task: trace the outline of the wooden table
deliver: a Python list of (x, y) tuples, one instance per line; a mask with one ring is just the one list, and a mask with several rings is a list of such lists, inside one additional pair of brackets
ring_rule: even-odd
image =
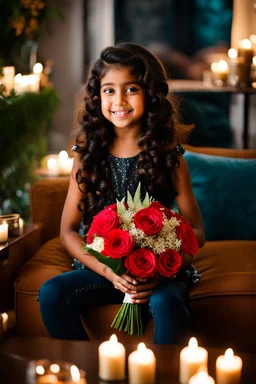
[(221, 87), (213, 86), (208, 86), (204, 85), (203, 81), (185, 80), (168, 80), (169, 90), (171, 94), (173, 92), (178, 93), (220, 93), (239, 94), (243, 94), (244, 98), (243, 103), (243, 146), (246, 150), (248, 147), (248, 138), (249, 116), (249, 96), (252, 94), (256, 94), (256, 88), (250, 87), (245, 88), (233, 87), (227, 87), (225, 86)]
[[(85, 370), (87, 376), (88, 384), (101, 384), (105, 383), (98, 378), (98, 347), (101, 342), (79, 341), (56, 340), (45, 338), (12, 338), (8, 340), (0, 343), (0, 362), (1, 382), (11, 384), (26, 384), (25, 380), (26, 366), (30, 360), (45, 358), (52, 360), (60, 360), (72, 362), (80, 368)], [(164, 345), (147, 345), (156, 354), (157, 367), (156, 384), (179, 384), (179, 356), (182, 346)], [(243, 365), (242, 384), (255, 384), (256, 370), (256, 354), (240, 354), (243, 361)], [(215, 378), (215, 366), (216, 360), (219, 355), (224, 353), (222, 349), (207, 348), (209, 355), (209, 374)], [(138, 347), (136, 343), (125, 344), (127, 356)], [(128, 383), (124, 381), (120, 384)]]

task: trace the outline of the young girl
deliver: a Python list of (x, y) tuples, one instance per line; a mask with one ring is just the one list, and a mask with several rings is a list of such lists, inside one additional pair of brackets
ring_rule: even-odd
[(40, 307), (42, 318), (48, 331), (52, 337), (64, 339), (89, 339), (80, 321), (80, 313), (88, 307), (122, 302), (125, 291), (131, 295), (134, 303), (149, 303), (149, 313), (154, 319), (154, 342), (175, 344), (187, 342), (191, 325), (191, 314), (188, 307), (189, 301), (188, 289), (190, 284), (198, 280), (198, 275), (192, 264), (192, 256), (184, 255), (182, 269), (174, 278), (157, 281), (148, 280), (141, 283), (126, 273), (121, 276), (117, 275), (91, 255), (82, 250), (81, 225), (85, 234), (94, 215), (108, 205), (126, 196), (128, 189), (133, 196), (139, 181), (142, 185), (142, 191), (146, 191), (163, 205), (171, 207), (175, 198), (181, 215), (191, 223), (200, 247), (204, 245), (204, 231), (200, 212), (192, 190), (188, 167), (183, 157), (184, 149), (178, 144), (180, 135), (177, 129), (174, 109), (167, 97), (168, 89), (165, 70), (160, 62), (150, 52), (135, 44), (129, 43), (120, 43), (115, 47), (109, 47), (103, 50), (100, 57), (92, 67), (85, 89), (83, 116), (80, 130), (74, 150), (74, 165), (61, 222), (61, 240), (63, 245), (73, 257), (75, 270), (62, 274), (47, 281), (40, 289)]

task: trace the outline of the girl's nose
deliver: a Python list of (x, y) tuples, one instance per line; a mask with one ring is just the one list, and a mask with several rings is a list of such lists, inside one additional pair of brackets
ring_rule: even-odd
[(125, 98), (125, 94), (124, 96), (123, 93), (117, 93), (116, 96), (115, 101), (115, 105), (120, 106), (126, 105), (127, 102)]

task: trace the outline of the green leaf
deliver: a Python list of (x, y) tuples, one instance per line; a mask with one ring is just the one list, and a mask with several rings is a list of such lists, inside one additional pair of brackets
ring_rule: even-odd
[(125, 212), (126, 208), (124, 204), (125, 198), (124, 198), (120, 201), (117, 200), (117, 213), (118, 215), (122, 215)]
[(109, 267), (113, 272), (120, 276), (121, 275), (126, 271), (126, 269), (123, 264), (122, 262), (122, 258), (115, 259), (108, 256), (105, 256), (89, 247), (87, 244), (83, 249), (84, 249), (88, 251), (90, 253), (95, 257), (97, 258), (97, 260)]

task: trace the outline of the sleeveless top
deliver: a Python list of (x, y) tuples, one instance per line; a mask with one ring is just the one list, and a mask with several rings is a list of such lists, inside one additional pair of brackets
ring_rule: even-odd
[[(108, 156), (108, 162), (111, 170), (112, 184), (116, 195), (116, 199), (120, 201), (127, 195), (128, 190), (132, 196), (134, 195), (138, 185), (138, 180), (136, 174), (138, 168), (137, 161), (140, 153), (135, 156), (128, 158), (119, 158), (109, 153)], [(200, 280), (200, 276), (192, 264), (187, 270), (181, 270), (177, 275), (189, 284), (195, 283)], [(171, 151), (177, 156), (183, 155), (185, 151), (184, 147), (180, 143)], [(80, 270), (88, 267), (84, 266), (81, 262), (74, 258), (73, 261), (75, 262), (71, 265), (76, 269)], [(114, 203), (112, 196), (110, 194), (106, 196), (105, 207), (109, 205)], [(146, 192), (146, 187), (142, 184), (141, 189), (142, 198)], [(72, 148), (73, 151), (77, 151), (79, 147), (75, 144)], [(82, 224), (81, 226), (80, 232), (83, 236)], [(171, 205), (174, 202), (170, 202)]]

